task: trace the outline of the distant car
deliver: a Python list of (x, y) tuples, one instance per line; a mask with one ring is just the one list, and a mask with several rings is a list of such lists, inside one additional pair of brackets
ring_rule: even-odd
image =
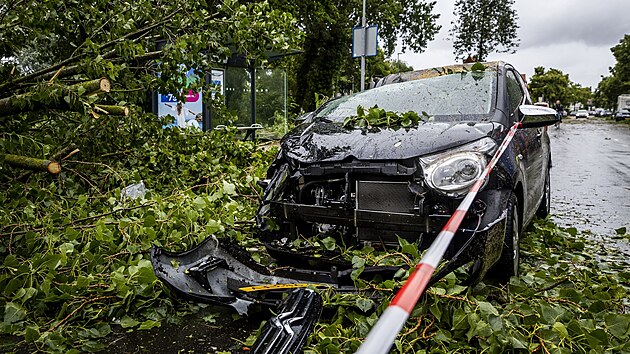
[(576, 119), (579, 118), (588, 118), (589, 116), (589, 112), (586, 110), (578, 110), (576, 113)]
[(616, 121), (620, 121), (625, 119), (630, 118), (630, 110), (626, 109), (621, 109), (614, 116)]
[(612, 112), (608, 110), (604, 109), (601, 110), (597, 112), (599, 118), (600, 117), (607, 117), (612, 115)]
[(571, 116), (576, 116), (577, 111), (570, 111), (568, 115)]

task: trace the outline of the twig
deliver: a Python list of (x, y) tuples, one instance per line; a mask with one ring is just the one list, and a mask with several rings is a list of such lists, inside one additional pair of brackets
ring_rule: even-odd
[(55, 330), (70, 319), (72, 316), (86, 305), (90, 303), (106, 299), (113, 298), (115, 297), (113, 296), (103, 296), (84, 301), (83, 303), (74, 310), (55, 325), (48, 330), (47, 329), (47, 333), (51, 332)]
[(472, 301), (467, 299), (467, 298), (449, 295), (436, 293), (434, 292), (430, 292), (431, 294), (441, 298), (446, 298), (446, 299), (462, 301), (468, 303), (468, 304), (473, 306), (477, 305), (476, 303)]
[(580, 305), (570, 300), (559, 298), (546, 297), (547, 300), (553, 302), (557, 302), (566, 303), (572, 305), (576, 307), (582, 312), (586, 312), (587, 310)]
[(424, 318), (424, 315), (421, 315), (418, 319), (417, 323), (416, 324), (413, 328), (410, 329), (402, 335), (402, 337), (406, 336), (411, 333), (415, 332), (421, 325)]
[(543, 350), (545, 354), (550, 354), (550, 353), (546, 347), (542, 338), (538, 336), (535, 336), (538, 338), (540, 345), (540, 346)]
[(150, 206), (157, 203), (158, 202), (153, 201), (148, 203), (131, 207), (118, 209), (105, 213), (100, 214), (93, 216), (75, 220), (65, 226), (69, 226), (79, 222), (96, 219), (116, 213), (122, 211), (127, 211), (145, 207)]
[(54, 83), (53, 82), (65, 68), (65, 66), (63, 66), (56, 71), (56, 72), (51, 78), (48, 83), (50, 84)]
[(435, 323), (435, 318), (432, 318), (430, 324), (427, 326), (426, 326), (421, 335), (423, 339), (428, 339), (435, 335), (435, 333), (428, 337), (426, 335), (427, 330)]
[(110, 166), (106, 164), (102, 163), (93, 162), (77, 161), (68, 161), (68, 163), (72, 163), (85, 165), (100, 166), (105, 167), (111, 170), (118, 178), (121, 182), (125, 182), (124, 181), (121, 176), (117, 173), (117, 171)]
[(374, 261), (374, 265), (378, 265), (380, 261), (384, 259), (389, 257), (398, 256), (402, 257), (409, 267), (411, 267), (415, 265), (406, 255), (400, 252), (393, 252), (395, 253), (390, 253), (383, 255), (379, 257)]
[(564, 277), (564, 278), (557, 282), (547, 287), (536, 291), (536, 293), (544, 292), (552, 289), (560, 285), (568, 280), (568, 277)]

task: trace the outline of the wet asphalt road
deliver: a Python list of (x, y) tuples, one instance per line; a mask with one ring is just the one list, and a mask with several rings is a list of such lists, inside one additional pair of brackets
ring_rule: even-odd
[(630, 228), (630, 126), (623, 124), (613, 124), (611, 120), (590, 118), (586, 120), (569, 119), (558, 128), (552, 126), (548, 129), (551, 140), (553, 166), (551, 170), (552, 203), (551, 207), (554, 221), (561, 226), (573, 227), (583, 231), (589, 231), (597, 235), (601, 235), (603, 240), (610, 245), (619, 249), (630, 257), (630, 248), (627, 242), (619, 242), (614, 239), (615, 229), (622, 227)]

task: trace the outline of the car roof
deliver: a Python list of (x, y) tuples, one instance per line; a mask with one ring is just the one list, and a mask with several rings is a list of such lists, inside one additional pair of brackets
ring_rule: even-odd
[(379, 80), (375, 86), (376, 87), (396, 83), (436, 77), (449, 74), (472, 71), (473, 64), (482, 64), (486, 70), (498, 72), (501, 67), (508, 65), (510, 65), (502, 61), (494, 61), (492, 62), (458, 64), (454, 64), (418, 70), (399, 73), (387, 75)]

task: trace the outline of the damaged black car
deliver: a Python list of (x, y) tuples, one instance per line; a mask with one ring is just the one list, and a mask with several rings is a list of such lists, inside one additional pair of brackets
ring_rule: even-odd
[[(428, 248), (501, 144), (511, 126), (520, 121), (524, 122), (482, 188), (445, 255), (446, 263), (433, 278), (438, 278), (467, 264), (470, 284), (480, 280), (487, 274), (502, 280), (518, 274), (519, 242), (523, 228), (536, 216), (544, 217), (549, 213), (551, 152), (546, 126), (555, 122), (554, 110), (533, 106), (525, 82), (515, 68), (503, 61), (450, 66), (390, 75), (380, 80), (373, 89), (331, 100), (306, 116), (306, 120), (283, 138), (278, 156), (268, 171), (263, 200), (257, 213), (257, 223), (264, 236), (269, 253), (281, 262), (304, 266), (306, 253), (295, 250), (293, 241), (300, 238), (335, 238), (339, 244), (356, 245), (370, 244), (376, 248), (397, 247), (400, 238), (416, 243), (420, 249)], [(368, 117), (375, 112), (387, 112), (380, 123), (372, 125)], [(332, 265), (319, 257), (317, 263), (324, 267)], [(420, 119), (408, 119), (411, 111)], [(364, 120), (355, 118), (366, 115)]]

